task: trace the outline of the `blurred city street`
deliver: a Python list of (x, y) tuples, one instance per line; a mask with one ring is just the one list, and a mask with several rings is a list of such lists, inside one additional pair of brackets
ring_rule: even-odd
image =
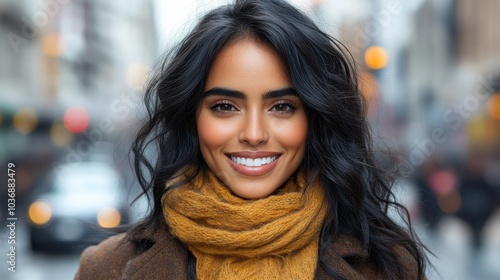
[[(140, 192), (128, 156), (133, 138), (146, 114), (142, 104), (147, 81), (159, 61), (193, 25), (200, 14), (230, 0), (131, 0), (127, 1), (97, 0), (0, 0), (0, 186), (0, 222), (0, 280), (72, 279), (78, 267), (80, 250), (64, 250), (88, 245), (104, 238), (100, 234), (134, 222), (143, 217), (148, 206), (144, 198), (132, 207), (130, 203)], [(374, 151), (381, 163), (397, 166), (404, 180), (396, 195), (407, 207), (416, 230), (423, 241), (436, 256), (429, 255), (428, 280), (500, 280), (500, 51), (500, 1), (436, 0), (288, 0), (314, 19), (324, 31), (344, 44), (351, 54), (358, 71), (359, 90), (366, 100), (366, 112), (374, 137)], [(15, 272), (9, 271), (10, 248), (9, 237), (15, 234)], [(387, 148), (396, 154), (397, 161), (384, 153)], [(7, 226), (17, 217), (15, 231)]]
[(500, 266), (497, 264), (500, 259), (500, 217), (497, 215), (491, 222), (490, 227), (485, 234), (484, 246), (480, 248), (476, 251), (470, 244), (472, 239), (468, 230), (462, 222), (449, 216), (439, 227), (436, 233), (432, 234), (421, 228), (419, 233), (424, 241), (437, 257), (430, 256), (431, 263), (436, 267), (436, 270), (430, 269), (428, 273), (428, 279), (445, 279), (458, 280), (465, 279), (476, 280), (474, 279), (491, 280), (498, 279), (500, 275)]
[[(428, 267), (428, 280), (497, 280), (500, 276), (500, 267), (497, 262), (500, 258), (500, 212), (491, 220), (484, 234), (485, 238), (484, 246), (476, 252), (470, 244), (471, 239), (469, 231), (463, 223), (451, 216), (444, 220), (435, 233), (430, 233), (423, 227), (418, 227), (418, 232), (423, 240), (436, 255), (436, 257), (431, 256), (431, 261), (437, 270)], [(27, 279), (34, 280), (72, 279), (78, 268), (79, 256), (79, 251), (69, 253), (33, 253), (30, 248), (26, 229), (22, 226), (18, 231), (18, 240), (19, 244), (17, 254), (19, 261), (16, 273), (9, 272), (5, 269), (0, 270), (0, 279), (9, 280), (23, 280)], [(2, 230), (0, 239), (4, 240), (6, 232)]]

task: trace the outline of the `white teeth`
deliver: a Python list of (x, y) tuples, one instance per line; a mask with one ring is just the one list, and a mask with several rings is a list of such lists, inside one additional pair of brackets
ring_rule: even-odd
[(256, 159), (249, 158), (237, 157), (231, 156), (231, 160), (237, 163), (237, 164), (244, 165), (250, 167), (259, 167), (263, 165), (268, 164), (274, 161), (277, 157), (277, 156), (261, 158), (254, 158)]

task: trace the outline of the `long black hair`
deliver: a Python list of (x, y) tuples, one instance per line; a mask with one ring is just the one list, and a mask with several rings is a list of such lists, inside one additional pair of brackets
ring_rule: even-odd
[[(205, 15), (197, 25), (160, 64), (145, 93), (145, 99), (148, 115), (147, 122), (140, 130), (133, 145), (134, 167), (141, 186), (146, 196), (152, 194), (153, 205), (148, 217), (133, 228), (132, 233), (151, 226), (156, 227), (163, 218), (161, 201), (166, 182), (176, 177), (189, 167), (195, 167), (197, 173), (207, 169), (199, 148), (195, 117), (197, 107), (201, 99), (208, 72), (217, 54), (226, 45), (249, 36), (274, 48), (287, 68), (291, 80), (306, 109), (308, 124), (308, 132), (305, 156), (299, 170), (317, 174), (322, 182), (328, 200), (329, 210), (322, 229), (319, 248), (319, 262), (328, 274), (338, 278), (339, 274), (327, 265), (324, 253), (326, 246), (340, 234), (348, 234), (357, 237), (369, 253), (370, 260), (379, 271), (391, 279), (405, 279), (405, 271), (393, 249), (397, 245), (407, 250), (415, 259), (418, 266), (419, 278), (423, 278), (426, 262), (422, 248), (410, 226), (402, 227), (391, 220), (387, 213), (390, 207), (401, 209), (408, 218), (408, 213), (404, 207), (394, 201), (389, 176), (377, 167), (372, 149), (371, 135), (365, 117), (362, 96), (358, 89), (356, 74), (348, 50), (339, 42), (319, 29), (306, 15), (282, 0), (237, 0), (232, 4), (218, 8)], [(154, 147), (155, 158), (148, 157), (148, 147)], [(184, 180), (193, 179), (194, 175)]]

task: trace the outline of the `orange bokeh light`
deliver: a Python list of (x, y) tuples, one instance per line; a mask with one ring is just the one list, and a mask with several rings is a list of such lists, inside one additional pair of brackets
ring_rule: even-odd
[(376, 70), (384, 68), (388, 63), (389, 61), (389, 56), (387, 52), (383, 47), (379, 46), (370, 46), (365, 52), (365, 57), (364, 55), (366, 65), (370, 68)]

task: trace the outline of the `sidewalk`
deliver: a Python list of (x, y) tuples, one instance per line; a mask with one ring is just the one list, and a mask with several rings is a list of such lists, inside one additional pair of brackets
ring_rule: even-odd
[(430, 232), (422, 227), (416, 229), (425, 244), (426, 243), (436, 256), (429, 255), (431, 263), (435, 266), (436, 271), (429, 267), (427, 275), (429, 280), (496, 280), (500, 279), (500, 212), (496, 213), (489, 222), (483, 233), (484, 240), (482, 248), (477, 251), (471, 246), (470, 233), (466, 225), (461, 221), (454, 217), (448, 217), (443, 220), (435, 232)]

